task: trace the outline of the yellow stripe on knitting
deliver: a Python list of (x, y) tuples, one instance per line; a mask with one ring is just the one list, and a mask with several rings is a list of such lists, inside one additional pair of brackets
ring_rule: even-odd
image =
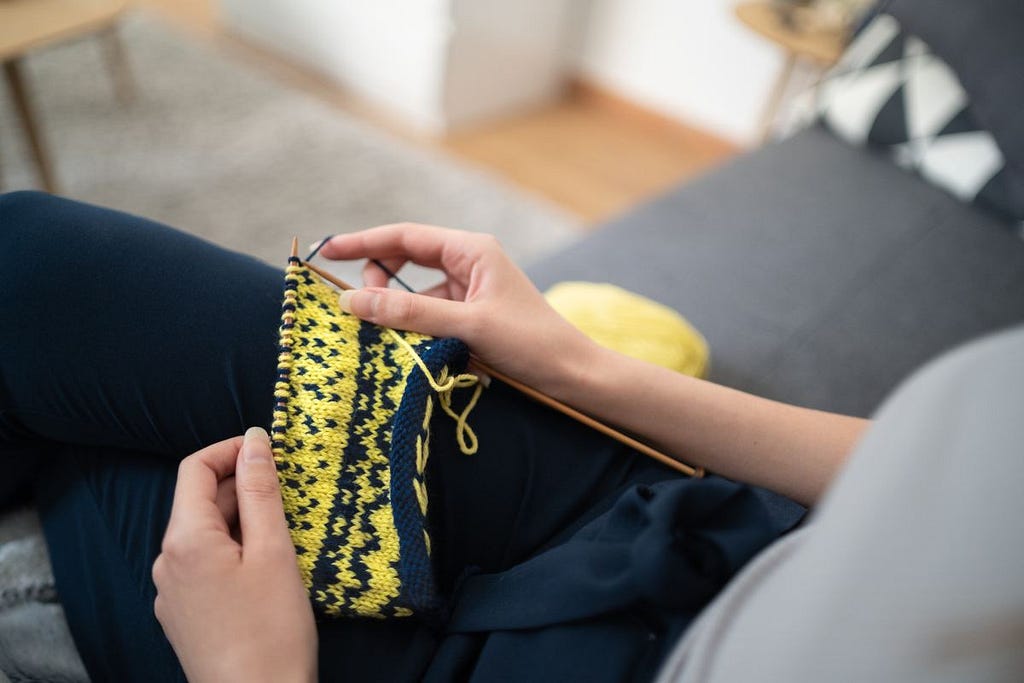
[(378, 536), (380, 543), (380, 550), (369, 553), (362, 560), (370, 573), (369, 588), (349, 604), (358, 613), (370, 616), (387, 616), (383, 611), (384, 607), (399, 596), (400, 582), (396, 567), (399, 559), (400, 548), (396, 531), (393, 522), (392, 510), (388, 508), (381, 508), (372, 512), (369, 517), (371, 527), (379, 534), (386, 530), (386, 534)]
[[(428, 396), (426, 401), (422, 426), (422, 434), (417, 438), (416, 471), (413, 482), (422, 514), (426, 517), (428, 513), (428, 504), (429, 500), (426, 494), (425, 479), (426, 466), (429, 458), (430, 426), (433, 409), (433, 399)], [(432, 552), (431, 540), (428, 531), (424, 527), (423, 532), (425, 546), (428, 557)]]
[[(362, 352), (370, 357), (369, 367), (359, 370), (375, 378), (372, 395), (358, 396), (358, 408), (368, 419), (352, 426), (353, 435), (365, 451), (364, 458), (348, 465), (357, 473), (354, 478), (355, 488), (352, 501), (356, 511), (351, 520), (336, 522), (336, 532), (346, 532), (341, 526), (348, 524), (346, 543), (339, 548), (334, 564), (337, 570), (337, 582), (332, 584), (327, 591), (332, 600), (364, 616), (385, 616), (381, 609), (400, 595), (400, 581), (395, 565), (399, 555), (399, 539), (390, 508), (390, 471), (388, 454), (380, 449), (377, 434), (386, 433), (394, 411), (384, 409), (385, 397), (396, 407), (401, 400), (404, 383), (395, 380), (405, 375), (387, 356), (388, 345), (382, 339), (380, 343), (367, 346)], [(375, 540), (380, 549), (364, 552), (360, 560), (362, 567), (355, 566), (356, 556)], [(358, 579), (357, 570), (369, 570), (369, 585), (363, 585)], [(366, 514), (368, 507), (385, 499), (387, 504)]]
[[(310, 357), (309, 334), (302, 333), (307, 345), (301, 345), (297, 339), (293, 344), (288, 389), (291, 395), (289, 404), (293, 414), (286, 417), (290, 426), (284, 437), (284, 447), (274, 454), (284, 466), (280, 468), (283, 504), (293, 522), (291, 533), (294, 544), (303, 550), (298, 556), (300, 574), (307, 588), (312, 587), (312, 573), (325, 541), (332, 516), (332, 505), (343, 464), (338, 456), (348, 446), (350, 410), (357, 388), (355, 368), (345, 368), (340, 373), (330, 364), (319, 362)], [(316, 320), (322, 313), (314, 301), (304, 297), (309, 293), (318, 300), (332, 295), (331, 289), (319, 281), (312, 284), (301, 284), (293, 319), (295, 329), (312, 326), (325, 348), (342, 348), (357, 338), (360, 324), (356, 318), (342, 316), (331, 319), (339, 327), (336, 331)], [(302, 385), (316, 385), (329, 396), (337, 395), (340, 400), (319, 400), (314, 391), (304, 389)], [(308, 418), (318, 432), (314, 435), (304, 421)], [(329, 420), (335, 420), (337, 428), (328, 428)], [(302, 271), (299, 266), (290, 266), (289, 270)]]

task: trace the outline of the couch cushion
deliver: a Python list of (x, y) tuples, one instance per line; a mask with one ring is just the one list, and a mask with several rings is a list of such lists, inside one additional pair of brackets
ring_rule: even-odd
[(964, 201), (972, 201), (1000, 213), (1015, 223), (1024, 222), (1024, 180), (1007, 160), (994, 136), (978, 122), (974, 106), (954, 70), (921, 39), (906, 32), (892, 15), (882, 13), (873, 18), (857, 35), (835, 68), (830, 71), (817, 89), (817, 108), (825, 125), (846, 142), (857, 145), (874, 145), (887, 151), (895, 163), (918, 174)]
[(1024, 43), (1020, 42), (1024, 28), (1024, 3), (1017, 0), (890, 0), (882, 5), (884, 10), (894, 16), (907, 31), (920, 37), (954, 69), (969, 95), (981, 125), (994, 134), (1017, 177), (1017, 191), (1024, 195), (1024, 121), (1020, 114), (1024, 101), (1024, 91), (1021, 87), (1024, 70)]
[(843, 144), (819, 128), (811, 128), (790, 139), (752, 153), (609, 224), (581, 243), (536, 264), (529, 272), (542, 287), (566, 279), (610, 281), (675, 307), (703, 333), (711, 345), (711, 380), (773, 398), (804, 405), (867, 416), (902, 377), (929, 358), (976, 335), (1024, 320), (1024, 244), (997, 220), (954, 199), (877, 156)]

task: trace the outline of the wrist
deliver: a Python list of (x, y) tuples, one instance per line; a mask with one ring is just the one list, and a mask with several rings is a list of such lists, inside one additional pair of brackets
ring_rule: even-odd
[(581, 397), (586, 396), (595, 384), (602, 367), (607, 367), (608, 360), (606, 356), (611, 352), (574, 328), (575, 335), (570, 342), (560, 348), (554, 359), (555, 363), (548, 376), (550, 384), (542, 389), (554, 398), (573, 406), (578, 406)]
[(302, 656), (301, 647), (292, 647), (282, 642), (279, 650), (268, 656), (264, 647), (264, 656), (259, 656), (249, 648), (228, 648), (220, 653), (213, 667), (207, 670), (203, 675), (197, 676), (195, 680), (217, 682), (235, 681), (249, 683), (316, 683), (319, 679), (316, 652)]
[(288, 666), (283, 670), (277, 670), (272, 667), (263, 667), (256, 671), (235, 671), (236, 676), (232, 678), (217, 678), (221, 681), (232, 680), (244, 681), (248, 683), (263, 681), (270, 683), (316, 683), (319, 679), (316, 668)]

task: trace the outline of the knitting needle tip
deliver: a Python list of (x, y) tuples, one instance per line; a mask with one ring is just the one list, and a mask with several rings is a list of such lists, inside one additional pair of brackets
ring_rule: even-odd
[(298, 247), (298, 236), (293, 237), (291, 245), (291, 255), (290, 253), (291, 258), (297, 258), (299, 254)]

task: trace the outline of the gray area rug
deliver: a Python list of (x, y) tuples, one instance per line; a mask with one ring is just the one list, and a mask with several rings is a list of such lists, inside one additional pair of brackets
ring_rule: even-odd
[[(291, 90), (252, 71), (211, 46), (195, 42), (146, 15), (133, 15), (124, 22), (123, 35), (138, 91), (133, 103), (118, 104), (97, 43), (88, 39), (46, 50), (29, 58), (28, 71), (35, 103), (55, 164), (63, 195), (143, 215), (279, 265), (284, 263), (292, 235), (300, 236), (302, 246), (323, 235), (406, 219), (495, 233), (515, 259), (525, 263), (567, 243), (579, 234), (575, 221), (552, 207), (514, 191), (485, 174), (390, 137), (305, 94)], [(34, 513), (26, 510), (0, 519), (0, 680), (85, 681), (86, 677), (69, 638)], [(34, 188), (36, 183), (28, 152), (6, 91), (0, 88), (0, 166), (5, 190)], [(358, 281), (359, 264), (331, 268), (344, 278)], [(432, 275), (420, 271), (408, 277), (416, 287), (431, 284)]]
[(57, 594), (37, 516), (32, 510), (24, 509), (5, 515), (0, 527), (0, 682), (37, 681), (64, 682), (87, 681), (88, 677), (75, 649)]
[[(517, 261), (526, 262), (570, 241), (578, 232), (576, 221), (560, 211), (442, 155), (393, 138), (304, 93), (294, 91), (256, 72), (211, 45), (197, 43), (145, 13), (127, 17), (122, 32), (138, 95), (132, 103), (119, 105), (97, 41), (88, 39), (42, 51), (28, 61), (29, 80), (63, 195), (143, 215), (277, 264), (285, 260), (291, 235), (299, 235), (303, 246), (322, 235), (400, 221), (418, 221), (494, 233)], [(29, 188), (37, 184), (22, 135), (5, 90), (0, 87), (0, 165), (5, 189)]]

